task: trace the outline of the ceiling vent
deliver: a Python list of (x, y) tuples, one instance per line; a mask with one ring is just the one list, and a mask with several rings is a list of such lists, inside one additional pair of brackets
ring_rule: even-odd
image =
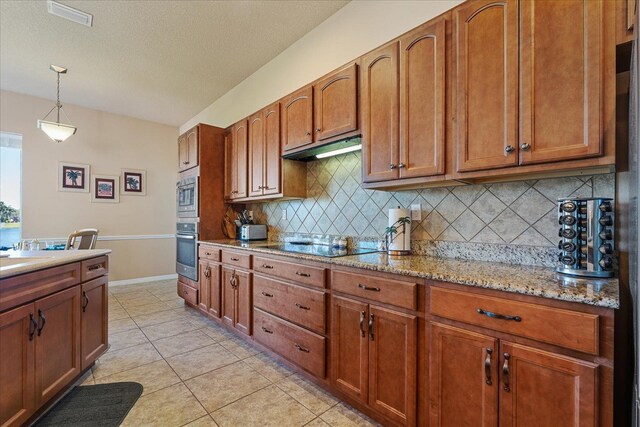
[(92, 15), (79, 10), (60, 3), (52, 0), (47, 0), (47, 8), (49, 13), (56, 16), (81, 24), (88, 27), (92, 27), (92, 21), (93, 17)]

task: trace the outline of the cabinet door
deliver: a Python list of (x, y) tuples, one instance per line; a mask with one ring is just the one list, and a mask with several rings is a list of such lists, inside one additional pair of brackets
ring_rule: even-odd
[(234, 125), (233, 146), (233, 159), (235, 162), (235, 168), (236, 176), (234, 181), (236, 185), (233, 191), (233, 198), (242, 198), (247, 197), (248, 184), (247, 179), (248, 131), (247, 120), (244, 120)]
[(312, 92), (312, 86), (307, 86), (282, 99), (282, 119), (281, 140), (283, 153), (290, 150), (312, 143), (313, 115)]
[(235, 287), (235, 270), (223, 266), (222, 271), (222, 282), (221, 286), (222, 290), (222, 302), (221, 306), (222, 315), (222, 319), (224, 323), (230, 326), (234, 325), (236, 316), (235, 311), (236, 304), (235, 302), (236, 298)]
[(393, 43), (378, 49), (366, 55), (361, 59), (362, 69), (361, 81), (362, 141), (363, 182), (369, 182), (387, 180), (398, 178), (399, 108), (399, 78), (398, 43)]
[(81, 332), (81, 291), (79, 285), (68, 289), (36, 301), (35, 308), (39, 324), (35, 339), (36, 395), (36, 402), (39, 407), (53, 397), (81, 372), (81, 350), (80, 346)]
[(370, 377), (369, 386), (369, 406), (404, 425), (414, 425), (416, 417), (417, 371), (417, 317), (384, 308), (371, 305), (369, 311), (369, 373)]
[(603, 84), (602, 56), (604, 31), (603, 8), (605, 3), (601, 0), (581, 0), (541, 1), (521, 0), (520, 47), (520, 164), (527, 164), (558, 161), (598, 156), (603, 153), (603, 134), (602, 121), (603, 99), (601, 95)]
[(178, 171), (182, 171), (188, 168), (188, 147), (187, 143), (186, 134), (184, 134), (179, 136), (178, 141)]
[(234, 191), (237, 186), (237, 164), (235, 158), (235, 146), (233, 140), (233, 127), (224, 134), (225, 169), (224, 182), (224, 198), (228, 200), (232, 199), (235, 195)]
[(187, 159), (187, 168), (197, 167), (199, 163), (198, 152), (199, 134), (198, 125), (186, 132)]
[(357, 129), (357, 63), (329, 75), (313, 85), (314, 97), (315, 142), (320, 141), (353, 131)]
[(35, 395), (34, 386), (35, 382), (34, 357), (35, 312), (33, 304), (28, 304), (4, 313), (0, 314), (0, 366), (0, 389), (2, 396), (0, 400), (0, 425), (4, 426), (13, 425), (22, 425), (33, 413), (35, 409)]
[(236, 283), (235, 287), (236, 293), (236, 318), (233, 326), (240, 331), (248, 335), (251, 335), (252, 303), (252, 290), (251, 275), (250, 273), (236, 270), (235, 274), (236, 276)]
[(517, 129), (518, 55), (518, 0), (471, 0), (455, 10), (456, 45), (455, 58), (457, 66), (457, 72), (455, 76), (457, 95), (456, 129), (457, 133), (457, 172), (474, 171), (518, 165)]
[(210, 303), (211, 274), (211, 268), (209, 262), (201, 260), (198, 262), (199, 268), (199, 272), (198, 276), (199, 280), (198, 305), (199, 309), (204, 312), (208, 312)]
[(261, 196), (263, 193), (263, 182), (265, 145), (264, 142), (264, 127), (263, 112), (258, 112), (251, 116), (248, 122), (249, 130), (248, 139), (249, 137), (248, 148), (248, 174), (249, 180), (248, 185), (249, 191), (248, 196)]
[(263, 194), (267, 195), (282, 193), (281, 185), (282, 161), (280, 157), (281, 150), (280, 143), (280, 103), (277, 102), (263, 110), (264, 120), (264, 147), (265, 151), (264, 158), (264, 163)]
[(498, 426), (498, 340), (492, 337), (434, 322), (430, 322), (431, 338), (429, 364), (429, 425), (435, 427), (478, 426), (493, 427)]
[(598, 366), (592, 363), (508, 342), (501, 342), (501, 351), (500, 425), (509, 426), (540, 426), (577, 427), (594, 426), (598, 424), (597, 415), (598, 399), (597, 386)]
[(220, 265), (212, 263), (209, 264), (210, 272), (210, 276), (208, 280), (209, 284), (208, 291), (209, 300), (208, 305), (208, 313), (213, 316), (217, 318), (221, 318), (221, 307), (222, 297), (220, 269)]
[(101, 355), (107, 350), (108, 344), (108, 280), (107, 276), (103, 276), (82, 285), (81, 344), (82, 359), (81, 366), (83, 370), (88, 367)]
[(331, 377), (333, 385), (342, 392), (366, 404), (368, 399), (369, 362), (369, 348), (367, 328), (368, 316), (368, 304), (340, 297), (332, 296), (332, 332), (331, 339), (332, 343), (331, 360)]
[(444, 174), (445, 170), (445, 48), (445, 18), (439, 18), (420, 27), (400, 39), (400, 139), (399, 168), (400, 178), (420, 177)]

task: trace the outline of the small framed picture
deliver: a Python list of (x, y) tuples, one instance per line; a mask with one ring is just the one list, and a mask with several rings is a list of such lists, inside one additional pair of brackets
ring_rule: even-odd
[(94, 174), (92, 177), (92, 192), (91, 201), (96, 202), (119, 203), (119, 177), (111, 175), (100, 175)]
[(59, 162), (58, 191), (79, 192), (90, 192), (89, 186), (90, 166), (86, 164), (78, 164), (66, 162)]
[(146, 195), (146, 170), (130, 169), (121, 169), (121, 195), (138, 195), (142, 196)]

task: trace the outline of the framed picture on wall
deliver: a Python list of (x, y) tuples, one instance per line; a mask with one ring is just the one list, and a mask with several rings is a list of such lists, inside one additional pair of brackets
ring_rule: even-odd
[(58, 183), (58, 191), (79, 192), (88, 192), (90, 191), (89, 187), (90, 165), (84, 164), (79, 164), (61, 161), (63, 162), (59, 162)]
[(119, 203), (119, 177), (112, 175), (99, 175), (95, 174), (92, 175), (91, 194), (92, 192), (91, 201), (94, 202)]
[(130, 169), (121, 169), (121, 185), (120, 187), (122, 195), (137, 195), (142, 196), (146, 195), (146, 170)]

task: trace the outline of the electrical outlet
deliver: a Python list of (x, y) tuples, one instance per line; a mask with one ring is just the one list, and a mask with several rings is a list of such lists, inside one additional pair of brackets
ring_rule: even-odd
[(421, 215), (421, 203), (417, 203), (419, 204), (412, 204), (411, 207), (411, 217), (412, 221), (420, 221), (422, 220)]
[(253, 221), (254, 217), (253, 216), (253, 211), (251, 210), (248, 211), (248, 216), (249, 220)]
[(282, 209), (282, 219), (286, 220), (287, 218), (287, 211), (286, 209)]

